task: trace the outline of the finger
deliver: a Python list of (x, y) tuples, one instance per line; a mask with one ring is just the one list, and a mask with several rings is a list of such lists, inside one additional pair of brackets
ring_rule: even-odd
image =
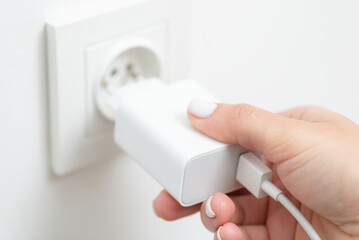
[(264, 224), (266, 220), (267, 211), (268, 203), (268, 198), (257, 199), (257, 198), (250, 194), (246, 195), (231, 197), (231, 198), (235, 205), (235, 212), (230, 222), (234, 223), (238, 225), (257, 225)]
[(296, 150), (299, 152), (308, 147), (308, 143), (303, 140), (298, 142), (298, 136), (311, 132), (312, 127), (307, 122), (291, 119), (245, 104), (232, 105), (228, 104), (215, 104), (200, 100), (194, 100), (190, 105), (188, 109), (189, 115), (189, 119), (194, 127), (201, 132), (213, 138), (223, 142), (234, 144), (239, 144), (248, 149), (270, 156), (280, 153), (281, 158), (277, 159), (269, 158), (273, 163), (292, 156), (285, 156), (282, 152), (289, 146), (295, 146), (296, 149), (291, 148), (287, 153), (293, 155), (297, 154)]
[(223, 225), (231, 220), (235, 213), (235, 206), (232, 200), (226, 195), (222, 193), (216, 193), (202, 204), (200, 212), (202, 221), (205, 227), (209, 230), (213, 232), (217, 230), (219, 226)]
[[(297, 222), (293, 216), (279, 203), (273, 200), (272, 199), (269, 203), (269, 207), (268, 216), (266, 223), (267, 228), (270, 229), (270, 235), (271, 239), (292, 239), (293, 237), (293, 233), (296, 232), (296, 228), (299, 226)], [(295, 204), (299, 206), (300, 208), (299, 204)]]
[(232, 223), (227, 223), (225, 224), (219, 228), (215, 234), (214, 240), (243, 240), (243, 237), (244, 235), (241, 229), (236, 225)]
[(153, 207), (155, 212), (157, 216), (164, 219), (168, 221), (172, 221), (198, 212), (200, 208), (200, 204), (198, 204), (194, 206), (188, 207), (184, 207), (179, 204), (167, 191), (164, 190), (160, 192), (160, 193), (153, 202)]
[(246, 226), (242, 226), (240, 227), (232, 223), (228, 223), (219, 228), (218, 230), (215, 234), (215, 240), (269, 240), (267, 228), (263, 225)]
[(343, 118), (343, 116), (339, 114), (333, 112), (325, 108), (318, 106), (299, 106), (301, 107), (297, 107), (286, 110), (278, 113), (278, 114), (289, 118), (311, 122), (325, 122), (333, 120), (340, 118)]
[(264, 224), (266, 216), (267, 208), (267, 204), (268, 198), (257, 199), (253, 196), (249, 194), (229, 197), (222, 193), (216, 193), (206, 201), (202, 204), (201, 211), (201, 218), (204, 225), (207, 229), (211, 231), (215, 231), (222, 225), (226, 223), (231, 222), (238, 225), (253, 225)]

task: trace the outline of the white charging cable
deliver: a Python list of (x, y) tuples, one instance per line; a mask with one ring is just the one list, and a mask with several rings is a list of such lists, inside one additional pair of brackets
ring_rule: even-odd
[(272, 175), (271, 169), (266, 166), (253, 152), (243, 153), (239, 158), (236, 179), (248, 190), (255, 196), (259, 199), (268, 195), (276, 201), (280, 202), (292, 215), (298, 222), (309, 236), (311, 240), (321, 240), (320, 236), (318, 235), (316, 231), (309, 222), (295, 206), (283, 193), (280, 189), (275, 186), (271, 181)]

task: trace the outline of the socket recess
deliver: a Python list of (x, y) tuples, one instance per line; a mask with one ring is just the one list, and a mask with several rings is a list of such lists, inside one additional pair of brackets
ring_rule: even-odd
[[(149, 0), (123, 7), (104, 13), (91, 15), (83, 11), (47, 21), (48, 76), (49, 80), (50, 152), (51, 168), (56, 175), (64, 175), (70, 172), (96, 162), (119, 158), (121, 150), (115, 146), (113, 138), (113, 123), (102, 116), (96, 105), (95, 96), (96, 83), (101, 76), (101, 72), (106, 72), (103, 78), (116, 78), (123, 79), (125, 69), (144, 75), (160, 77), (163, 81), (174, 81), (189, 77), (189, 19), (189, 1)], [(157, 65), (145, 59), (155, 57), (158, 61)]]

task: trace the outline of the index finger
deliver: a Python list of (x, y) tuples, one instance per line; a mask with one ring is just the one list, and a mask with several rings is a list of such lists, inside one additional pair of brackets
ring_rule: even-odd
[(195, 213), (199, 211), (201, 204), (193, 205), (195, 206), (185, 207), (181, 206), (167, 191), (163, 190), (162, 190), (156, 198), (153, 203), (153, 207), (155, 212), (157, 216), (164, 219), (168, 221), (172, 221)]

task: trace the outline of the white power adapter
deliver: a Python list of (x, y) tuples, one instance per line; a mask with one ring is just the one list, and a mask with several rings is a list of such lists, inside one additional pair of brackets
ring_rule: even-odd
[[(110, 89), (106, 94), (100, 94), (100, 109), (105, 109), (106, 116), (115, 116), (115, 142), (126, 152), (131, 156), (149, 173), (183, 206), (190, 206), (202, 202), (216, 192), (229, 193), (243, 186), (258, 198), (269, 196), (283, 205), (297, 220), (312, 240), (317, 240), (321, 239), (314, 229), (301, 213), (285, 196), (281, 190), (271, 183), (272, 171), (253, 153), (238, 145), (225, 144), (209, 138), (196, 131), (190, 124), (186, 116), (187, 105), (195, 98), (207, 99), (216, 102), (215, 98), (204, 89), (192, 80), (187, 80), (165, 85), (156, 78), (139, 80), (135, 83), (119, 88)], [(107, 106), (103, 106), (104, 100), (107, 100)]]
[(183, 206), (190, 206), (203, 201), (216, 192), (230, 192), (242, 187), (235, 179), (239, 155), (246, 151), (238, 145), (229, 145), (211, 139), (196, 131), (190, 124), (186, 113), (188, 105), (195, 97), (215, 101), (214, 97), (198, 84), (191, 80), (182, 81), (167, 85), (156, 79), (147, 79), (140, 82), (119, 88), (112, 96), (109, 101), (112, 109), (116, 109), (115, 141), (122, 149), (130, 155), (143, 167)]

